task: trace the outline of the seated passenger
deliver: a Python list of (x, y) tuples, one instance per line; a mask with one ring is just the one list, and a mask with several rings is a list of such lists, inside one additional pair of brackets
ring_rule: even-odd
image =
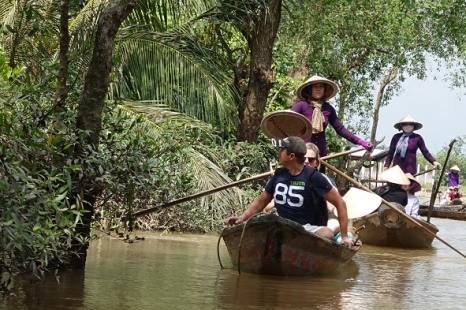
[(448, 201), (448, 199), (450, 192), (453, 192), (454, 186), (449, 186), (445, 191), (443, 195), (442, 196), (439, 206), (441, 206), (442, 207), (447, 205)]
[(418, 218), (419, 209), (420, 205), (418, 197), (415, 196), (415, 193), (421, 190), (421, 186), (416, 180), (411, 173), (405, 173), (406, 177), (411, 181), (411, 184), (406, 190), (408, 197), (408, 202), (405, 208), (405, 213), (413, 217)]
[(410, 185), (410, 182), (401, 169), (398, 165), (396, 165), (383, 172), (380, 176), (381, 179), (387, 182), (387, 185), (376, 188), (374, 192), (381, 197), (389, 202), (396, 202), (405, 207), (408, 203), (408, 196), (405, 190), (402, 186)]
[(452, 192), (449, 193), (448, 202), (448, 204), (452, 204), (453, 200), (455, 199), (459, 199), (463, 204), (464, 200), (461, 193), (459, 193), (459, 187), (457, 186), (455, 186)]

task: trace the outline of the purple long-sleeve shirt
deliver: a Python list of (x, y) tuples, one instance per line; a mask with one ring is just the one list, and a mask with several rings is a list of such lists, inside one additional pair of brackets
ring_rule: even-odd
[[(359, 139), (359, 138), (352, 133), (347, 129), (344, 126), (338, 118), (335, 110), (329, 103), (325, 102), (321, 109), (325, 119), (323, 126), (324, 130), (321, 132), (316, 134), (312, 134), (305, 142), (311, 142), (317, 145), (321, 156), (326, 156), (327, 152), (325, 130), (330, 123), (337, 133), (339, 135), (343, 137), (356, 145)], [(305, 101), (301, 101), (292, 106), (291, 110), (299, 113), (303, 115), (307, 118), (312, 122), (313, 108)]]
[(449, 179), (448, 186), (456, 186), (460, 185), (459, 180), (459, 173), (454, 173), (453, 171), (449, 171), (448, 174)]
[(404, 173), (408, 173), (415, 174), (417, 171), (416, 167), (417, 165), (416, 154), (418, 149), (420, 149), (424, 157), (432, 164), (435, 160), (429, 152), (426, 147), (423, 138), (418, 134), (414, 133), (409, 137), (408, 146), (405, 158), (401, 157), (400, 153), (395, 154), (397, 144), (401, 137), (403, 133), (402, 132), (394, 135), (391, 141), (390, 148), (385, 161), (385, 167), (389, 167), (393, 158), (393, 166), (398, 165), (402, 169)]

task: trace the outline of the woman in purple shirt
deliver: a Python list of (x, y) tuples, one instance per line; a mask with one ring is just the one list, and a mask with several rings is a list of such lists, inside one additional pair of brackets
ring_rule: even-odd
[(459, 172), (460, 170), (458, 166), (456, 165), (455, 165), (449, 169), (451, 170), (450, 172), (445, 174), (449, 179), (448, 186), (458, 186), (460, 185), (459, 180)]
[(404, 131), (401, 133), (395, 134), (392, 139), (390, 144), (390, 148), (385, 161), (385, 170), (389, 167), (393, 158), (393, 166), (398, 165), (400, 166), (404, 173), (410, 173), (414, 175), (417, 171), (417, 165), (416, 154), (418, 149), (420, 149), (424, 157), (438, 169), (442, 167), (429, 152), (426, 147), (423, 138), (418, 134), (414, 133), (414, 130), (418, 130), (422, 128), (422, 124), (409, 115), (407, 115), (394, 126), (396, 129)]
[(311, 142), (317, 145), (322, 156), (326, 156), (327, 152), (325, 130), (330, 122), (337, 134), (345, 138), (354, 144), (358, 144), (370, 151), (373, 148), (369, 141), (365, 141), (359, 138), (345, 128), (338, 118), (335, 109), (326, 101), (336, 95), (338, 91), (337, 85), (328, 79), (317, 76), (313, 76), (305, 82), (298, 88), (297, 93), (298, 98), (302, 100), (294, 105), (291, 110), (299, 113), (308, 118), (312, 125), (312, 136), (304, 141)]

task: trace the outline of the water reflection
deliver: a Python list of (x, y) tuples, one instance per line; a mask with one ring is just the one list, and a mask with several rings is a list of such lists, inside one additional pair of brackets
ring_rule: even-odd
[(358, 266), (355, 262), (351, 261), (343, 272), (336, 275), (324, 276), (302, 277), (294, 277), (262, 276), (242, 273), (240, 276), (235, 269), (225, 269), (218, 273), (216, 284), (216, 294), (219, 308), (223, 307), (228, 308), (230, 307), (242, 309), (263, 307), (269, 309), (298, 308), (305, 306), (318, 305), (328, 307), (332, 307), (338, 304), (340, 299), (344, 296), (343, 292), (353, 286), (357, 277), (359, 270)]
[[(114, 239), (104, 238), (91, 244), (87, 267), (84, 272), (61, 272), (61, 285), (57, 284), (52, 275), (46, 281), (30, 286), (28, 277), (18, 278), (14, 292), (18, 296), (0, 301), (0, 309), (178, 309), (182, 308), (209, 309), (364, 309), (383, 308), (393, 309), (420, 308), (462, 308), (466, 293), (462, 285), (466, 271), (466, 260), (439, 241), (434, 241), (432, 249), (399, 249), (364, 245), (343, 272), (335, 275), (304, 278), (263, 276), (244, 274), (239, 275), (232, 267), (226, 248), (222, 245), (221, 250), (222, 262), (227, 269), (220, 270), (216, 254), (217, 236), (177, 234), (164, 235), (159, 238), (160, 233), (137, 233), (146, 236), (147, 240), (136, 244), (126, 244)], [(460, 251), (466, 254), (466, 222), (434, 219), (434, 224), (440, 228), (439, 235)]]

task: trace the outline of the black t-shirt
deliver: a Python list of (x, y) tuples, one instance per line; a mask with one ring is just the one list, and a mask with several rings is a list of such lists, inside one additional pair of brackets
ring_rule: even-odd
[(406, 192), (406, 191), (401, 188), (395, 188), (377, 187), (374, 192), (381, 197), (389, 202), (396, 202), (402, 205), (402, 206), (406, 206), (408, 203), (408, 196)]

